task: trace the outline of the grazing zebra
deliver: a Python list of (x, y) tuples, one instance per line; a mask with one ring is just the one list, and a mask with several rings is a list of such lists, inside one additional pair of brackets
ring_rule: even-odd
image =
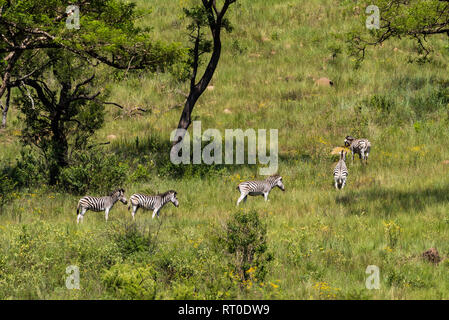
[(367, 164), (367, 162), (371, 147), (371, 143), (366, 139), (355, 139), (355, 138), (351, 136), (347, 136), (344, 141), (345, 146), (347, 147), (351, 150), (352, 156), (352, 163), (354, 160), (354, 154), (358, 154), (360, 159), (363, 161), (364, 159)]
[(340, 155), (340, 159), (334, 169), (333, 176), (334, 174), (335, 187), (336, 189), (340, 189), (344, 188), (348, 174), (348, 171), (345, 162), (345, 158), (346, 153), (345, 151), (341, 151)]
[(101, 211), (105, 211), (105, 218), (107, 222), (109, 212), (116, 202), (119, 201), (126, 205), (127, 201), (124, 196), (125, 190), (121, 188), (111, 193), (109, 196), (99, 197), (86, 196), (80, 199), (78, 203), (77, 210), (77, 223), (83, 220), (85, 212), (88, 210), (96, 211), (97, 212)]
[(146, 210), (153, 210), (152, 219), (157, 215), (159, 218), (159, 212), (166, 203), (171, 202), (178, 208), (179, 204), (177, 197), (176, 199), (177, 192), (173, 190), (170, 190), (165, 193), (153, 196), (146, 195), (142, 194), (133, 194), (130, 198), (130, 204), (128, 207), (129, 211), (132, 205), (132, 214), (133, 220), (138, 207)]
[(248, 195), (255, 196), (259, 195), (263, 195), (266, 202), (268, 199), (268, 194), (275, 186), (279, 187), (283, 191), (285, 191), (285, 188), (282, 182), (282, 176), (275, 174), (262, 181), (248, 181), (240, 183), (237, 187), (241, 194), (237, 202), (237, 207), (242, 200), (246, 201)]

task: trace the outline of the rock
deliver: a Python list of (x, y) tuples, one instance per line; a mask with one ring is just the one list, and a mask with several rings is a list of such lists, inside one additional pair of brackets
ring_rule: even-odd
[(210, 85), (207, 87), (207, 90), (211, 91), (214, 90), (214, 86)]
[(441, 259), (438, 252), (436, 248), (430, 248), (430, 249), (422, 253), (422, 255), (423, 259), (424, 259), (435, 264), (438, 264), (441, 260)]
[(315, 84), (319, 86), (333, 86), (333, 82), (330, 79), (323, 77), (315, 81)]
[(117, 139), (117, 136), (112, 134), (110, 135), (108, 135), (107, 138), (109, 140), (113, 140)]
[(226, 109), (223, 110), (223, 112), (227, 114), (231, 114), (232, 112), (232, 111), (226, 108)]

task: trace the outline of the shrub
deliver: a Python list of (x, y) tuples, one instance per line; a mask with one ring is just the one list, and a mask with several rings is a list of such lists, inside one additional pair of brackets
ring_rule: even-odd
[(16, 159), (17, 161), (15, 167), (11, 168), (10, 176), (12, 180), (16, 182), (16, 186), (19, 188), (24, 187), (30, 187), (35, 186), (45, 180), (48, 174), (47, 168), (42, 157), (37, 155), (31, 148), (24, 147), (20, 152), (20, 157)]
[(143, 252), (149, 252), (152, 248), (152, 244), (153, 240), (149, 229), (146, 233), (144, 229), (138, 227), (136, 223), (132, 222), (118, 225), (114, 230), (112, 234), (112, 239), (117, 245), (124, 259), (136, 253)]
[(128, 165), (120, 162), (116, 156), (112, 154), (106, 154), (96, 151), (82, 152), (76, 156), (72, 164), (68, 167), (62, 170), (60, 178), (60, 186), (65, 190), (71, 193), (78, 194), (84, 194), (88, 191), (99, 193), (106, 193), (123, 184), (127, 177)]
[(219, 237), (219, 241), (231, 258), (231, 266), (233, 270), (238, 276), (239, 280), (244, 283), (253, 277), (258, 281), (262, 282), (266, 276), (268, 263), (273, 259), (272, 253), (267, 252), (266, 227), (260, 219), (257, 212), (253, 210), (248, 212), (241, 210), (231, 216), (225, 226), (223, 234)]
[(5, 204), (9, 202), (13, 197), (12, 195), (15, 185), (11, 178), (6, 175), (1, 175), (0, 173), (0, 212)]
[(154, 270), (150, 265), (146, 264), (134, 265), (136, 264), (116, 264), (102, 274), (102, 281), (110, 292), (119, 299), (139, 299), (146, 300), (155, 299), (157, 290), (156, 286), (156, 282), (154, 279), (156, 274)]
[(136, 168), (130, 176), (128, 177), (128, 181), (132, 183), (134, 182), (145, 181), (149, 180), (151, 176), (151, 173), (148, 166), (145, 166), (141, 164), (138, 164)]

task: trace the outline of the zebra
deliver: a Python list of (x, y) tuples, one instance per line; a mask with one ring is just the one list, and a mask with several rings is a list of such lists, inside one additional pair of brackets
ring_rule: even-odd
[(126, 205), (128, 200), (124, 197), (125, 189), (119, 188), (111, 193), (109, 196), (99, 197), (86, 196), (80, 199), (77, 206), (77, 223), (83, 220), (85, 212), (88, 210), (96, 211), (97, 212), (101, 211), (105, 211), (105, 218), (107, 222), (109, 212), (116, 202), (119, 201)]
[(173, 203), (175, 207), (179, 207), (179, 203), (177, 197), (177, 192), (173, 190), (169, 190), (164, 193), (153, 196), (141, 194), (134, 194), (129, 198), (130, 202), (128, 209), (129, 211), (132, 206), (132, 215), (133, 220), (139, 207), (146, 210), (153, 210), (152, 219), (157, 215), (159, 218), (159, 212), (165, 204), (169, 202)]
[(355, 139), (354, 137), (350, 136), (346, 136), (345, 140), (344, 141), (345, 146), (350, 148), (352, 155), (352, 163), (354, 160), (354, 154), (358, 154), (362, 162), (364, 159), (366, 164), (367, 162), (371, 147), (371, 143), (366, 139)]
[(248, 181), (240, 183), (237, 187), (241, 194), (237, 202), (237, 207), (242, 200), (246, 201), (248, 195), (252, 196), (263, 195), (266, 201), (268, 201), (268, 197), (269, 193), (273, 188), (277, 186), (283, 191), (285, 191), (285, 188), (282, 182), (282, 176), (275, 174), (261, 181)]
[(346, 181), (348, 174), (348, 170), (345, 161), (346, 156), (346, 152), (342, 150), (340, 154), (340, 159), (334, 169), (333, 173), (334, 177), (335, 187), (337, 189), (343, 189), (346, 183)]

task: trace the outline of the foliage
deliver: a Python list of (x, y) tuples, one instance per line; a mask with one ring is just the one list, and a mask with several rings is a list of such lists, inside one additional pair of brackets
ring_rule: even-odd
[(233, 214), (226, 224), (225, 231), (219, 240), (225, 248), (226, 252), (231, 255), (231, 263), (234, 270), (238, 275), (242, 283), (250, 279), (252, 273), (255, 272), (255, 279), (262, 282), (266, 276), (268, 263), (273, 259), (272, 254), (267, 251), (266, 226), (260, 219), (258, 213), (254, 210), (248, 211), (240, 210)]
[(16, 184), (11, 178), (4, 174), (0, 174), (0, 213), (2, 210), (4, 205), (13, 199), (12, 193), (13, 193), (15, 185)]
[(141, 299), (150, 300), (156, 298), (156, 282), (154, 278), (155, 273), (151, 265), (141, 264), (128, 264), (118, 264), (113, 266), (102, 274), (102, 279), (108, 290), (112, 292), (114, 296), (119, 299)]
[(19, 150), (20, 156), (16, 160), (15, 165), (8, 169), (8, 174), (15, 182), (15, 186), (20, 189), (21, 188), (29, 188), (34, 187), (39, 185), (45, 181), (47, 177), (47, 167), (43, 158), (30, 148), (26, 147)]
[(61, 171), (60, 187), (68, 192), (75, 194), (80, 195), (90, 192), (100, 195), (104, 194), (122, 185), (127, 178), (128, 165), (119, 161), (118, 157), (113, 154), (104, 153), (98, 150), (90, 150), (92, 151), (80, 152), (75, 155), (71, 165)]
[[(24, 144), (37, 146), (43, 152), (49, 171), (49, 183), (53, 185), (58, 181), (61, 168), (67, 167), (69, 160), (69, 154), (86, 148), (90, 137), (102, 126), (104, 119), (102, 100), (108, 95), (106, 93), (99, 97), (100, 92), (94, 93), (95, 87), (93, 76), (83, 79), (88, 71), (86, 64), (72, 54), (66, 54), (52, 50), (48, 50), (47, 55), (50, 72), (43, 72), (39, 78), (25, 79), (26, 88), (20, 87), (21, 94), (17, 102), (24, 117), (25, 128), (21, 131)], [(49, 79), (54, 79), (55, 85), (51, 85)], [(33, 92), (29, 91), (28, 87), (32, 88)]]
[(134, 222), (130, 223), (119, 224), (111, 235), (114, 242), (116, 242), (119, 249), (124, 259), (136, 253), (145, 252), (150, 253), (150, 251), (155, 249), (155, 241), (156, 243), (155, 235), (151, 234), (150, 230), (146, 230)]
[[(423, 1), (417, 0), (408, 1), (396, 0), (392, 1), (388, 0), (372, 0), (357, 3), (358, 7), (363, 13), (359, 15), (359, 24), (348, 34), (352, 52), (360, 58), (364, 59), (366, 47), (380, 44), (391, 38), (399, 38), (407, 37), (413, 39), (417, 45), (417, 53), (425, 57), (431, 52), (431, 46), (427, 44), (427, 37), (440, 34), (449, 35), (449, 8), (446, 1), (436, 0)], [(364, 25), (369, 14), (363, 14), (365, 9), (370, 5), (374, 5), (379, 8), (380, 18), (380, 24), (379, 29), (368, 30)], [(352, 2), (348, 7), (348, 11), (355, 11)]]

